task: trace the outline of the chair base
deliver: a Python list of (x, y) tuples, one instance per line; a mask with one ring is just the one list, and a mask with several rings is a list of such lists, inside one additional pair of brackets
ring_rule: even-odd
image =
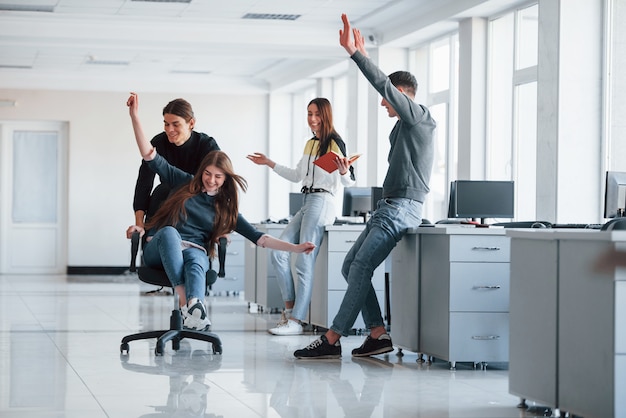
[(162, 356), (164, 351), (165, 345), (168, 341), (172, 340), (172, 348), (176, 351), (180, 349), (180, 341), (184, 338), (206, 341), (212, 344), (213, 354), (222, 354), (222, 348), (221, 341), (217, 335), (211, 332), (186, 329), (183, 329), (183, 320), (179, 309), (173, 309), (170, 318), (170, 329), (166, 330), (159, 330), (136, 333), (123, 337), (120, 347), (120, 351), (122, 355), (128, 355), (130, 348), (128, 343), (132, 341), (156, 338), (157, 340), (155, 350), (155, 356)]

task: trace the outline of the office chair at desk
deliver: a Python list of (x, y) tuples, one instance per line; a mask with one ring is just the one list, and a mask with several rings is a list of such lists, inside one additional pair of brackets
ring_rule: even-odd
[(618, 217), (620, 218), (615, 218), (608, 221), (603, 225), (602, 224), (601, 230), (603, 231), (622, 230), (626, 230), (626, 217)]
[[(206, 341), (212, 344), (214, 354), (222, 354), (222, 348), (221, 341), (217, 335), (211, 332), (187, 329), (183, 329), (183, 321), (179, 306), (178, 297), (174, 291), (174, 307), (170, 316), (170, 328), (166, 330), (147, 331), (124, 336), (121, 342), (120, 349), (121, 355), (129, 355), (129, 342), (139, 340), (156, 338), (155, 355), (159, 356), (163, 355), (165, 345), (168, 341), (172, 340), (172, 347), (175, 351), (180, 349), (180, 341), (184, 338)], [(131, 255), (130, 272), (137, 272), (140, 280), (146, 283), (164, 287), (171, 287), (171, 283), (164, 270), (145, 266), (136, 267), (136, 258), (140, 244), (140, 233), (134, 232), (131, 238)], [(218, 257), (220, 265), (219, 274), (209, 267), (207, 273), (207, 290), (220, 277), (225, 277), (224, 267), (226, 250), (226, 238), (219, 238)]]

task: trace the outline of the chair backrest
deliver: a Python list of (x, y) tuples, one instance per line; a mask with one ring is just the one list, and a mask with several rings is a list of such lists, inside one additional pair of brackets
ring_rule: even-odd
[(493, 226), (501, 226), (505, 228), (552, 228), (552, 223), (545, 221), (513, 221), (511, 222), (506, 222), (494, 223)]
[[(171, 283), (163, 269), (144, 266), (136, 267), (136, 260), (140, 245), (141, 239), (139, 232), (134, 232), (131, 237), (131, 258), (129, 270), (137, 273), (140, 280), (146, 283), (158, 286), (171, 287)], [(227, 242), (226, 238), (219, 238), (218, 255), (220, 266), (220, 272), (218, 273), (211, 268), (211, 260), (209, 260), (209, 268), (206, 274), (206, 286), (211, 286), (216, 282), (218, 275), (225, 278), (225, 259)]]
[(615, 218), (610, 220), (604, 224), (601, 228), (601, 230), (605, 231), (618, 230), (626, 230), (626, 217), (622, 217), (618, 218)]

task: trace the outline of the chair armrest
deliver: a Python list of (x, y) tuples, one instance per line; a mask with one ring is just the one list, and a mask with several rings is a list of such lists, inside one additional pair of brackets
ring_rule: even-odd
[(219, 239), (218, 250), (219, 270), (218, 277), (222, 277), (221, 278), (225, 277), (225, 261), (227, 245), (227, 239), (224, 237), (220, 238)]
[(140, 240), (140, 233), (136, 231), (132, 233), (131, 238), (131, 252), (130, 269), (129, 267), (130, 272), (136, 272), (136, 257), (138, 253)]

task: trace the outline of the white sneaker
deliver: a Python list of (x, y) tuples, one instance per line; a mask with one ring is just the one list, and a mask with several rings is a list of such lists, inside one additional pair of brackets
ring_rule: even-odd
[(296, 321), (290, 319), (285, 322), (279, 322), (277, 326), (268, 330), (268, 332), (274, 335), (299, 335), (303, 333), (303, 328), (301, 324)]
[(181, 307), (181, 311), (183, 318), (183, 327), (188, 329), (197, 330), (207, 330), (211, 327), (211, 323), (206, 313), (206, 310), (202, 302), (198, 301), (190, 307), (184, 306)]

